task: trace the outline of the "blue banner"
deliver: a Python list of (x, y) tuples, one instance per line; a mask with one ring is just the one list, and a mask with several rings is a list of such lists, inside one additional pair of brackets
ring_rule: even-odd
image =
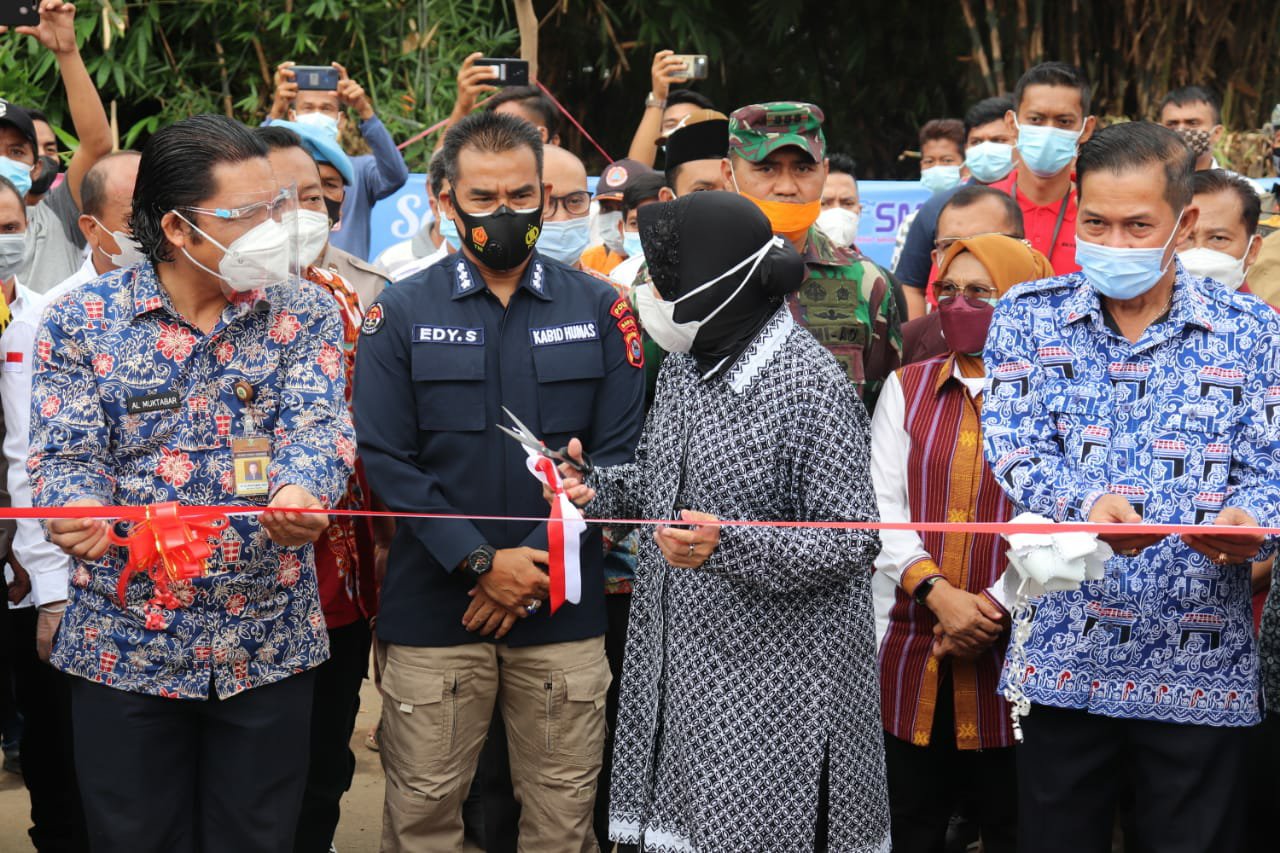
[[(891, 260), (897, 233), (903, 219), (929, 198), (930, 193), (916, 181), (859, 181), (858, 185), (862, 207), (857, 244), (859, 250), (887, 269)], [(371, 218), (371, 257), (375, 257), (391, 245), (408, 239), (420, 230), (429, 213), (425, 186), (427, 177), (422, 174), (411, 174), (406, 184), (398, 192), (374, 205)]]

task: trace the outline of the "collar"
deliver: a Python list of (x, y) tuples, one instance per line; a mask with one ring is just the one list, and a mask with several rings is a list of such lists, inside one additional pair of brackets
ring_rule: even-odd
[(943, 361), (938, 373), (934, 388), (935, 396), (940, 396), (948, 384), (954, 380), (958, 382), (960, 378), (959, 367), (957, 361), (956, 354), (952, 352), (943, 357)]
[[(1175, 277), (1173, 297), (1167, 321), (1158, 325), (1167, 325), (1174, 330), (1188, 325), (1196, 326), (1210, 333), (1214, 332), (1214, 325), (1210, 317), (1209, 300), (1197, 279), (1189, 274), (1175, 256)], [(1060, 307), (1065, 314), (1064, 323), (1069, 325), (1088, 318), (1101, 319), (1101, 303), (1098, 295), (1083, 273), (1075, 273), (1068, 277), (1079, 282)]]
[[(164, 311), (175, 317), (179, 314), (174, 308), (167, 290), (163, 287), (150, 261), (146, 260), (136, 266), (120, 270), (116, 272), (131, 279), (135, 318), (154, 311)], [(222, 313), (223, 323), (227, 324), (253, 310), (259, 310), (264, 306), (269, 307), (271, 301), (265, 290), (256, 289), (248, 292), (233, 292), (228, 299), (228, 304)]]
[[(733, 391), (739, 394), (745, 393), (759, 376), (772, 358), (781, 348), (795, 325), (788, 306), (785, 302), (763, 328), (756, 337), (725, 372), (725, 380)], [(700, 378), (704, 381), (714, 376), (718, 370), (713, 370)]]
[(855, 257), (850, 250), (843, 250), (836, 246), (824, 232), (815, 225), (810, 227), (806, 241), (802, 258), (806, 265), (814, 264), (829, 266), (837, 266), (846, 264)]
[[(483, 279), (461, 250), (455, 254), (453, 265), (453, 282), (452, 299), (455, 300), (487, 290)], [(551, 302), (552, 298), (547, 291), (549, 282), (546, 268), (535, 251), (529, 264), (519, 284), (518, 289), (523, 289), (542, 301)]]

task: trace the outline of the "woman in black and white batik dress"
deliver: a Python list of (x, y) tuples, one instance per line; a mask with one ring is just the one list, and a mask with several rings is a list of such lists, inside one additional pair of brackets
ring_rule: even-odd
[[(668, 528), (643, 535), (624, 660), (610, 808), (610, 837), (653, 851), (770, 851), (887, 851), (889, 827), (869, 580), (879, 538), (869, 530), (701, 525), (693, 529)], [(789, 244), (772, 238), (769, 223), (755, 206), (736, 194), (700, 193), (641, 209), (641, 234), (656, 293), (641, 288), (636, 295), (642, 324), (670, 354), (662, 367), (656, 398), (634, 463), (595, 471), (586, 484), (596, 490), (587, 515), (617, 518), (669, 518), (684, 509), (686, 520), (866, 521), (878, 518), (870, 476), (868, 417), (843, 369), (811, 335), (794, 323), (783, 300), (803, 279), (803, 263)]]

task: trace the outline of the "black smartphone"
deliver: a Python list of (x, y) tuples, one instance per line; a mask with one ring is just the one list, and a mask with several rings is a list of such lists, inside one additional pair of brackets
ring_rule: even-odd
[(39, 22), (39, 0), (0, 0), (0, 25), (12, 27), (21, 26), (37, 26)]
[(488, 82), (501, 87), (522, 86), (529, 86), (529, 65), (526, 60), (511, 58), (481, 58), (475, 63), (481, 65), (489, 65), (497, 68), (497, 77)]
[(294, 79), (300, 90), (329, 91), (336, 91), (339, 80), (339, 71), (331, 66), (293, 66), (290, 70), (295, 74)]

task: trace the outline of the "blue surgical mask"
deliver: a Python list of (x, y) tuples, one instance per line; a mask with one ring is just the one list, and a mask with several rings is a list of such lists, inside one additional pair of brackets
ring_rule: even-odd
[(623, 250), (627, 257), (636, 257), (643, 256), (643, 249), (639, 232), (625, 231), (623, 234)]
[(1079, 138), (1084, 130), (1072, 131), (1045, 126), (1020, 126), (1015, 117), (1015, 124), (1019, 131), (1017, 147), (1024, 163), (1038, 177), (1048, 177), (1058, 174), (1071, 163), (1077, 152)]
[(1076, 260), (1092, 287), (1101, 295), (1118, 300), (1133, 299), (1149, 291), (1165, 273), (1173, 259), (1165, 260), (1165, 254), (1177, 233), (1182, 217), (1181, 212), (1170, 236), (1161, 248), (1120, 248), (1089, 242), (1077, 236)]
[(575, 264), (586, 249), (590, 238), (590, 221), (586, 216), (574, 219), (561, 221), (544, 222), (536, 244), (537, 250), (542, 254), (568, 265)]
[(334, 116), (318, 111), (296, 114), (295, 123), (314, 128), (323, 132), (335, 140), (338, 136), (339, 128), (338, 119)]
[(1004, 178), (1012, 171), (1013, 165), (1012, 156), (1013, 146), (1007, 144), (987, 141), (970, 147), (966, 152), (966, 165), (975, 180), (985, 184), (993, 183)]
[(32, 166), (4, 157), (0, 157), (0, 176), (10, 181), (24, 198), (32, 186), (31, 170)]
[(460, 236), (455, 223), (451, 218), (445, 217), (441, 221), (439, 227), (439, 232), (441, 236), (450, 248), (455, 252), (460, 250), (461, 244)]
[(961, 166), (937, 165), (922, 171), (920, 181), (923, 186), (935, 194), (945, 192), (954, 188), (959, 185), (961, 178)]

